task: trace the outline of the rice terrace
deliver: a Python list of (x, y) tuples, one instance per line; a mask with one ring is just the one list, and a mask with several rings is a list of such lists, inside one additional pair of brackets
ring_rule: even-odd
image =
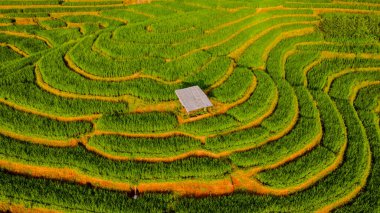
[(96, 0), (1, 0), (0, 5), (0, 212), (286, 212), (380, 212), (380, 0)]

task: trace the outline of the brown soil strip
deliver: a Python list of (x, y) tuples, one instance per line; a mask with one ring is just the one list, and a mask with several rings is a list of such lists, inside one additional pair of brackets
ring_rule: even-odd
[(85, 95), (72, 93), (59, 90), (52, 87), (43, 81), (42, 75), (39, 69), (38, 65), (36, 65), (35, 72), (36, 80), (36, 84), (42, 89), (50, 93), (61, 97), (73, 99), (97, 100), (101, 101), (114, 102), (128, 102), (129, 106), (131, 112), (142, 112), (165, 111), (174, 111), (178, 107), (178, 103), (173, 101), (164, 102), (156, 103), (147, 103), (140, 99), (129, 95), (115, 96), (111, 96)]
[(38, 24), (35, 18), (15, 18), (15, 24), (18, 25), (38, 25)]
[[(338, 5), (342, 5), (361, 6), (365, 6), (376, 7), (380, 7), (380, 4), (375, 3), (363, 2), (355, 1), (357, 2), (352, 2), (336, 0), (334, 0), (330, 3), (323, 3), (323, 5), (328, 6)], [(341, 10), (341, 9), (353, 11), (372, 11), (370, 10), (364, 10), (358, 9), (360, 10), (352, 9), (336, 8), (332, 8), (324, 7), (322, 8), (318, 8), (316, 9), (329, 10), (337, 10), (335, 9)], [(292, 1), (288, 1), (285, 3), (290, 3), (302, 5), (303, 4), (309, 4), (309, 2), (300, 2)], [(316, 8), (319, 4), (315, 4)], [(310, 9), (308, 8), (302, 8), (303, 9)], [(300, 8), (298, 8), (298, 9), (302, 9)]]
[(0, 27), (6, 26), (10, 26), (14, 24), (12, 23), (0, 23)]
[[(279, 167), (291, 161), (292, 161), (308, 152), (312, 149), (319, 144), (322, 138), (322, 131), (312, 140), (312, 142), (302, 149), (292, 154), (288, 157), (283, 159), (280, 161), (273, 164), (262, 167), (258, 167), (250, 169), (246, 172), (240, 170), (233, 174), (232, 178), (235, 188), (242, 189), (259, 194), (265, 195), (269, 194), (279, 196), (285, 196), (291, 194), (289, 193), (294, 193), (303, 188), (296, 188), (299, 187), (308, 187), (313, 183), (310, 181), (309, 185), (298, 186), (293, 188), (277, 189), (268, 187), (264, 185), (252, 177), (259, 172), (270, 169), (274, 169)], [(314, 180), (317, 181), (319, 180)]]
[(17, 47), (11, 44), (4, 43), (0, 43), (0, 46), (4, 46), (8, 47), (18, 54), (24, 57), (29, 57), (29, 54), (25, 52)]
[(52, 87), (43, 81), (42, 75), (39, 69), (38, 65), (36, 65), (35, 73), (36, 77), (36, 83), (39, 87), (48, 92), (55, 95), (62, 97), (74, 99), (79, 99), (96, 100), (112, 102), (126, 102), (130, 101), (136, 103), (136, 102), (140, 102), (142, 101), (134, 97), (126, 95), (114, 97), (101, 96), (93, 95), (87, 95), (75, 94), (59, 90)]
[(123, 3), (124, 5), (128, 5), (141, 4), (147, 4), (152, 2), (152, 0), (124, 0)]
[(342, 1), (338, 1), (334, 0), (333, 3), (334, 4), (352, 5), (355, 6), (367, 6), (380, 7), (380, 4), (375, 3), (361, 2), (352, 2)]
[(49, 13), (50, 17), (57, 19), (67, 16), (75, 16), (86, 15), (99, 16), (99, 11), (91, 11), (87, 12), (64, 12), (58, 13), (60, 12)]
[(372, 161), (372, 154), (370, 149), (369, 144), (365, 144), (368, 152), (367, 156), (366, 171), (365, 169), (364, 174), (361, 178), (359, 183), (350, 193), (343, 197), (326, 206), (322, 208), (317, 211), (318, 213), (331, 212), (332, 210), (349, 202), (359, 194), (362, 189), (366, 186), (367, 179), (369, 176), (371, 171)]
[(0, 212), (6, 212), (19, 213), (23, 213), (27, 212), (28, 213), (58, 213), (62, 212), (62, 211), (46, 209), (44, 208), (30, 208), (26, 207), (21, 204), (10, 203), (4, 202), (0, 202)]
[(224, 83), (232, 74), (236, 66), (236, 63), (233, 61), (231, 61), (230, 65), (227, 71), (223, 77), (221, 78), (208, 88), (205, 91), (206, 94), (210, 92), (212, 90), (218, 87)]
[(245, 20), (253, 17), (257, 15), (257, 13), (253, 13), (251, 14), (246, 16), (235, 20), (233, 21), (228, 22), (213, 28), (205, 31), (206, 34), (212, 34), (222, 29), (230, 26), (241, 22)]
[(223, 179), (225, 180), (205, 181), (191, 181), (193, 180), (177, 182), (153, 183), (142, 183), (137, 186), (138, 192), (175, 192), (182, 196), (192, 196), (196, 197), (215, 196), (229, 194), (234, 192), (234, 187), (230, 179)]
[(152, 76), (140, 73), (136, 73), (132, 75), (128, 76), (120, 77), (102, 77), (95, 75), (94, 75), (83, 70), (74, 63), (71, 58), (67, 53), (64, 57), (64, 60), (68, 68), (69, 68), (75, 72), (88, 79), (97, 81), (118, 82), (126, 81), (141, 78), (146, 78), (151, 79), (163, 84), (178, 84), (182, 82), (181, 80), (171, 81), (166, 81), (161, 79), (157, 77)]
[[(323, 61), (327, 59), (343, 58), (350, 59), (360, 58), (367, 59), (379, 59), (380, 61), (380, 56), (375, 54), (363, 54), (347, 53), (335, 52), (325, 51), (321, 51), (321, 53), (320, 57), (306, 67), (304, 68), (303, 72), (305, 77), (304, 86), (307, 87), (308, 83), (307, 79), (306, 77), (308, 72), (312, 70), (314, 67), (318, 65)], [(332, 78), (331, 82), (333, 80)]]
[(68, 8), (66, 9), (73, 8), (89, 8), (104, 7), (122, 7), (125, 5), (123, 4), (107, 4), (105, 5), (87, 5), (83, 6), (79, 5), (70, 6), (54, 5), (0, 5), (0, 9), (20, 9), (21, 6), (23, 8), (21, 9), (38, 8)]
[(380, 113), (380, 98), (378, 101), (378, 105), (377, 106), (374, 110), (375, 113)]
[[(266, 29), (260, 33), (252, 37), (248, 40), (241, 46), (237, 49), (228, 55), (230, 57), (236, 61), (237, 61), (244, 52), (257, 40), (263, 36), (271, 32), (272, 30), (280, 28), (286, 26), (297, 24), (316, 24), (320, 22), (318, 21), (300, 21), (296, 22), (291, 22), (280, 24), (275, 25)], [(312, 17), (315, 15), (294, 15), (297, 17)]]
[(38, 138), (30, 136), (21, 135), (16, 133), (5, 130), (0, 128), (0, 134), (14, 139), (22, 141), (26, 141), (37, 144), (41, 144), (54, 147), (73, 147), (77, 145), (79, 140), (73, 139), (65, 141), (59, 140), (54, 140), (42, 138)]
[(380, 71), (380, 68), (378, 67), (371, 67), (367, 68), (357, 68), (351, 69), (351, 68), (343, 70), (343, 71), (329, 75), (327, 79), (327, 82), (322, 90), (326, 93), (328, 93), (330, 89), (332, 82), (338, 78), (349, 73), (356, 72), (361, 72), (376, 71)]
[(116, 182), (93, 177), (86, 175), (80, 173), (73, 169), (65, 168), (54, 168), (42, 166), (35, 166), (3, 160), (0, 160), (0, 167), (17, 174), (25, 175), (29, 175), (35, 177), (41, 178), (45, 178), (57, 180), (63, 180), (73, 182), (80, 184), (85, 184), (90, 183), (92, 186), (122, 191), (131, 191), (131, 185), (127, 183), (121, 182)]
[[(242, 152), (257, 148), (266, 144), (267, 143), (278, 139), (289, 133), (293, 128), (297, 122), (298, 118), (298, 104), (296, 107), (297, 112), (290, 125), (286, 128), (280, 132), (268, 138), (268, 139), (257, 145), (242, 148), (231, 151), (226, 151), (218, 153), (214, 153), (209, 151), (203, 150), (195, 150), (171, 157), (141, 157), (132, 159), (128, 157), (120, 156), (116, 156), (99, 150), (89, 145), (86, 138), (82, 139), (82, 143), (88, 150), (110, 159), (117, 160), (131, 160), (149, 162), (172, 162), (178, 160), (184, 159), (192, 156), (199, 157), (222, 158), (230, 155), (236, 152)], [(127, 133), (105, 132), (96, 131), (86, 136), (89, 137), (96, 135), (108, 134), (113, 135), (119, 135), (127, 137), (149, 137), (162, 138), (174, 136), (177, 134), (182, 135), (186, 133), (179, 132), (175, 132), (152, 134), (133, 134)], [(207, 137), (203, 136), (195, 136), (196, 139), (200, 140), (203, 144), (205, 142)], [(190, 137), (194, 137), (193, 135), (184, 135)], [(249, 124), (244, 128), (248, 128), (248, 126), (253, 124)], [(244, 127), (238, 129), (242, 131)], [(231, 132), (235, 131), (239, 131), (237, 130), (231, 130)], [(253, 122), (258, 122), (257, 120)], [(228, 134), (227, 132), (223, 134)]]
[(99, 118), (102, 116), (99, 114), (89, 115), (85, 116), (71, 117), (67, 117), (52, 115), (47, 113), (41, 112), (35, 109), (29, 108), (23, 107), (25, 106), (18, 105), (12, 102), (0, 98), (0, 103), (4, 104), (17, 110), (20, 111), (33, 114), (44, 117), (49, 118), (55, 120), (66, 122), (77, 121), (91, 121), (95, 119)]
[[(40, 166), (34, 166), (2, 160), (0, 160), (0, 167), (12, 172), (12, 173), (24, 175), (29, 175), (33, 177), (68, 181), (80, 184), (90, 184), (95, 187), (99, 187), (109, 189), (128, 192), (133, 191), (133, 186), (128, 183), (111, 181), (84, 175), (72, 169), (66, 168), (55, 168)], [(182, 196), (193, 196), (200, 197), (214, 195), (221, 195), (233, 193), (234, 187), (230, 179), (228, 179), (205, 181), (207, 180), (187, 180), (172, 182), (163, 182), (141, 183), (137, 185), (138, 192), (175, 192)]]
[(288, 61), (288, 58), (292, 56), (301, 52), (302, 51), (298, 51), (296, 48), (297, 45), (294, 45), (294, 48), (284, 53), (283, 57), (282, 57), (280, 70), (284, 71), (283, 72), (282, 74), (281, 72), (281, 76), (284, 80), (285, 79), (286, 69), (285, 70), (287, 59)]
[[(305, 14), (306, 15), (294, 14), (291, 14), (287, 15), (275, 15), (271, 17), (256, 21), (239, 29), (239, 30), (234, 33), (226, 38), (217, 42), (213, 44), (207, 45), (203, 47), (196, 49), (194, 49), (176, 58), (177, 59), (183, 58), (195, 53), (203, 50), (207, 50), (221, 45), (229, 41), (237, 36), (243, 32), (257, 25), (273, 19), (279, 18), (294, 17), (315, 17), (315, 15), (311, 15)], [(252, 43), (256, 40), (271, 30), (274, 29), (284, 26), (286, 26), (286, 24), (279, 24), (281, 25), (276, 25), (269, 28), (265, 31), (266, 33), (261, 33), (257, 35), (257, 36), (250, 39)], [(292, 22), (294, 23), (288, 22), (291, 24), (295, 24), (300, 22)], [(311, 24), (314, 22), (306, 22)], [(244, 50), (241, 50), (244, 52), (245, 48)]]
[(22, 32), (5, 31), (0, 31), (0, 33), (8, 35), (16, 36), (20, 37), (27, 38), (37, 39), (42, 41), (46, 43), (47, 45), (47, 46), (51, 47), (53, 46), (47, 39), (40, 36), (35, 35)]
[(223, 157), (208, 151), (202, 150), (196, 150), (187, 152), (176, 156), (168, 157), (133, 157), (133, 158), (125, 156), (119, 156), (110, 154), (97, 149), (97, 148), (91, 146), (86, 143), (84, 143), (84, 145), (88, 151), (90, 151), (104, 157), (112, 160), (123, 161), (134, 161), (145, 162), (156, 163), (163, 162), (168, 163), (184, 159), (191, 157), (208, 157), (215, 158), (215, 159)]
[[(277, 168), (289, 162), (294, 160), (299, 157), (310, 151), (317, 146), (320, 142), (322, 138), (323, 134), (322, 129), (313, 139), (310, 143), (300, 150), (281, 160), (273, 164), (261, 167), (257, 167), (250, 169), (246, 172), (248, 176), (252, 176), (260, 172)], [(320, 120), (319, 119), (319, 124), (322, 125)]]
[(146, 104), (140, 105), (142, 104), (136, 105), (131, 104), (127, 107), (129, 107), (129, 111), (132, 113), (137, 113), (156, 112), (172, 112), (179, 108), (180, 106), (179, 101), (168, 101), (166, 102), (156, 103)]
[[(183, 181), (168, 183), (142, 183), (138, 186), (139, 192), (153, 192), (172, 191), (180, 194), (181, 195), (192, 195), (199, 196), (218, 195), (229, 194), (233, 192), (235, 187), (231, 182), (231, 180), (219, 180), (215, 181)], [(44, 167), (38, 167), (26, 165), (11, 163), (5, 161), (3, 166), (0, 160), (0, 166), (17, 173), (31, 175), (37, 177), (60, 179), (77, 182), (83, 184), (89, 183), (93, 185), (111, 189), (127, 191), (131, 191), (131, 185), (124, 183), (115, 183), (115, 182), (98, 179), (79, 174), (75, 171), (68, 169), (56, 169)], [(204, 156), (203, 152), (195, 156)], [(292, 129), (291, 124), (288, 128)]]
[(126, 26), (129, 22), (129, 21), (125, 19), (115, 17), (109, 16), (107, 16), (103, 14), (102, 14), (99, 16), (110, 20), (112, 20), (117, 21), (125, 24)]
[[(321, 41), (314, 41), (310, 42), (304, 42), (296, 43), (294, 46), (294, 48), (286, 52), (283, 57), (282, 62), (282, 68), (285, 72), (285, 66), (287, 59), (291, 56), (300, 52), (297, 48), (299, 46), (303, 46), (317, 44), (326, 44), (324, 45), (333, 44), (337, 44), (337, 43)], [(317, 60), (310, 64), (304, 69), (304, 73), (306, 73), (312, 69), (314, 67), (319, 64), (318, 60)]]
[(363, 81), (365, 82), (361, 82), (361, 83), (354, 86), (350, 94), (349, 99), (349, 100), (352, 105), (355, 100), (359, 91), (364, 88), (369, 86), (376, 85), (380, 85), (380, 81)]
[(287, 8), (286, 8), (283, 6), (277, 6), (275, 7), (271, 7), (261, 8), (257, 8), (256, 11), (258, 13), (265, 13), (271, 11), (286, 10), (291, 10)]
[[(380, 11), (368, 10), (362, 10), (352, 9), (334, 8), (297, 8), (300, 9), (312, 9), (314, 12), (314, 14), (318, 15), (326, 13), (345, 13), (362, 14), (380, 14)], [(301, 2), (297, 2), (298, 5)]]
[(333, 163), (315, 175), (304, 182), (298, 185), (282, 189), (274, 188), (267, 186), (266, 186), (255, 179), (253, 181), (259, 188), (264, 189), (271, 194), (278, 195), (286, 195), (295, 193), (299, 191), (301, 191), (310, 187), (320, 180), (325, 177), (333, 171), (337, 169), (343, 162), (344, 158), (344, 154), (346, 150), (347, 144), (347, 138), (344, 144), (341, 148), (336, 158)]
[(84, 35), (83, 25), (85, 24), (81, 23), (78, 23), (66, 22), (66, 28), (78, 28), (80, 33), (83, 35)]
[(321, 55), (318, 58), (308, 65), (303, 69), (303, 76), (305, 76), (305, 79), (303, 83), (305, 88), (306, 87), (308, 86), (307, 76), (308, 72), (309, 72), (315, 67), (319, 65), (324, 59), (324, 58), (321, 53)]
[(137, 14), (144, 16), (148, 18), (152, 18), (152, 19), (157, 17), (151, 14), (146, 13), (141, 11), (137, 11), (132, 9), (126, 9), (126, 11)]
[(198, 136), (182, 132), (178, 131), (167, 132), (161, 133), (127, 133), (117, 132), (107, 131), (95, 130), (95, 132), (88, 136), (99, 135), (117, 135), (126, 137), (130, 137), (149, 138), (166, 138), (176, 136), (181, 136), (190, 137), (198, 140), (204, 142), (205, 138), (204, 136)]
[(261, 58), (262, 60), (266, 62), (272, 49), (274, 48), (283, 40), (305, 35), (310, 34), (315, 32), (315, 28), (314, 27), (310, 27), (308, 28), (307, 28), (291, 31), (281, 33), (281, 35), (280, 35), (274, 39), (270, 45), (268, 45), (263, 54)]

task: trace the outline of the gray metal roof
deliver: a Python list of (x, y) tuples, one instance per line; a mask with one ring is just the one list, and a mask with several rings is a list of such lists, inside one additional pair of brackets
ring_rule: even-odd
[(181, 103), (185, 108), (187, 112), (189, 112), (208, 107), (213, 106), (212, 104), (205, 93), (203, 92), (199, 86), (192, 86), (192, 87), (176, 90), (175, 92), (179, 99)]

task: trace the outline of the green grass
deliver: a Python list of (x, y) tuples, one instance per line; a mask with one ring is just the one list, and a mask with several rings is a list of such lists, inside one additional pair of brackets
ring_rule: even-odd
[[(0, 1), (0, 131), (0, 211), (15, 211), (2, 204), (71, 212), (312, 212), (337, 202), (331, 212), (379, 212), (379, 96), (379, 13), (380, 7), (376, 0), (345, 0), (341, 1), (319, 0), (266, 0), (258, 1), (236, 0), (164, 0), (143, 4), (129, 5), (120, 0), (85, 1), (71, 2), (58, 0)], [(335, 162), (344, 147), (343, 160), (334, 169), (303, 189), (284, 196), (254, 193), (239, 185), (235, 177), (258, 167), (269, 167), (247, 178), (260, 181), (266, 186), (285, 190), (313, 179)], [(73, 176), (72, 180), (43, 177), (31, 169), (9, 167), (11, 162), (29, 166), (47, 167), (56, 170), (55, 176), (68, 168), (75, 173), (100, 180), (132, 184), (131, 192), (112, 190), (102, 184), (86, 183)], [(199, 85), (217, 106), (204, 111), (186, 115), (175, 94), (175, 89)], [(175, 192), (138, 193), (137, 199), (133, 199), (133, 187), (142, 183), (157, 183), (178, 182)], [(75, 147), (60, 147), (38, 144), (38, 139), (79, 142)], [(212, 184), (208, 186), (182, 185), (183, 181), (196, 183), (222, 180), (231, 182), (225, 186)], [(282, 35), (314, 26), (314, 33), (286, 38)], [(329, 51), (339, 56), (324, 59), (305, 73), (305, 69), (322, 56), (329, 56)], [(213, 195), (207, 191), (211, 188), (221, 190), (222, 195)], [(188, 189), (198, 193), (181, 196), (181, 190)], [(246, 96), (247, 100), (232, 107), (227, 107)], [(257, 84), (252, 92), (248, 92), (255, 80)], [(17, 47), (28, 56), (17, 53)], [(68, 67), (71, 60), (77, 68)], [(229, 109), (222, 114), (217, 109)], [(78, 68), (88, 74), (77, 73)], [(40, 74), (45, 87), (41, 87)], [(234, 192), (226, 191), (229, 186)]]
[(158, 132), (162, 132), (170, 131), (176, 128), (178, 124), (176, 118), (173, 114), (167, 113), (136, 113), (132, 114), (119, 114), (103, 115), (96, 123), (97, 129), (107, 131), (122, 132), (145, 133)]
[(228, 110), (227, 114), (232, 116), (241, 122), (247, 122), (258, 118), (262, 115), (269, 110), (269, 108), (272, 104), (272, 103), (276, 96), (277, 89), (274, 82), (269, 76), (269, 75), (264, 72), (260, 71), (254, 71), (254, 75), (256, 76), (257, 80), (257, 86), (255, 90), (249, 99), (245, 102), (229, 110)]
[(134, 158), (135, 157), (167, 157), (176, 156), (194, 150), (201, 149), (200, 142), (191, 138), (185, 137), (181, 137), (177, 136), (166, 138), (133, 138), (117, 136), (101, 135), (97, 136), (91, 137), (89, 141), (89, 145), (94, 147), (106, 153), (111, 154), (115, 156), (122, 156)]
[(54, 168), (70, 168), (82, 174), (100, 178), (105, 180), (120, 181), (127, 183), (161, 181), (170, 181), (183, 180), (189, 177), (197, 178), (214, 179), (223, 178), (231, 169), (227, 161), (208, 158), (197, 158), (193, 157), (168, 163), (152, 163), (133, 161), (126, 161), (110, 160), (88, 151), (82, 146), (63, 148), (56, 148), (39, 145), (34, 145), (23, 141), (19, 141), (2, 136), (0, 136), (1, 150), (1, 159), (19, 163), (37, 166), (46, 166)]
[(227, 80), (224, 84), (217, 88), (212, 91), (211, 96), (215, 97), (218, 100), (225, 103), (232, 102), (236, 101), (243, 97), (247, 90), (249, 86), (253, 83), (254, 77), (253, 72), (247, 69), (236, 69), (233, 73)]

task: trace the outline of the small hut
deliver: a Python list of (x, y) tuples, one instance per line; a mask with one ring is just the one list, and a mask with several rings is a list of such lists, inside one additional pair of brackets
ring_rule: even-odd
[(213, 106), (211, 102), (207, 96), (201, 89), (199, 86), (192, 86), (192, 87), (176, 90), (175, 92), (181, 103), (184, 107), (188, 113), (199, 110), (200, 109), (205, 109), (209, 107)]

